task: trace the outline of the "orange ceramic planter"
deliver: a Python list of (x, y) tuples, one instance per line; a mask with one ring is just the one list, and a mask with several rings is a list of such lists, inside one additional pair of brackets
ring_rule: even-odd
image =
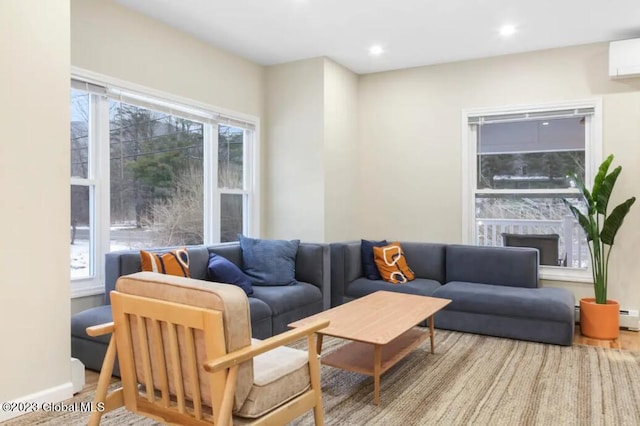
[(587, 337), (610, 340), (618, 338), (619, 332), (619, 303), (612, 300), (607, 300), (606, 304), (599, 304), (595, 303), (595, 298), (582, 298), (580, 301), (580, 326), (581, 334)]

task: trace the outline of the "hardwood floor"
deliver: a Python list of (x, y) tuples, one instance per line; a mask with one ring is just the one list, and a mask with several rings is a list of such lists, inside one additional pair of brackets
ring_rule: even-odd
[(576, 329), (574, 337), (574, 344), (593, 346), (625, 350), (636, 351), (640, 351), (640, 332), (624, 330), (620, 330), (619, 338), (614, 340), (601, 340), (589, 338), (581, 335), (579, 326), (576, 326)]
[[(640, 332), (629, 331), (625, 330), (620, 330), (620, 335), (618, 339), (614, 340), (602, 340), (592, 339), (581, 335), (579, 327), (577, 325), (574, 338), (574, 344), (625, 350), (636, 351), (640, 351)], [(94, 392), (98, 381), (99, 373), (91, 370), (85, 370), (85, 386), (81, 392)], [(120, 379), (114, 377), (111, 381), (112, 383), (117, 381)]]
[[(99, 372), (93, 371), (94, 370), (85, 369), (85, 384), (82, 390), (82, 393), (89, 392), (94, 392), (97, 387), (99, 376)], [(119, 381), (119, 377), (111, 377), (111, 383), (115, 383), (115, 382)]]

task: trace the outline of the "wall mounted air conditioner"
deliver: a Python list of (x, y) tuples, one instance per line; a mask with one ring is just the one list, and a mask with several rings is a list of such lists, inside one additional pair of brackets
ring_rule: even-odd
[(630, 40), (625, 40), (610, 42), (609, 51), (609, 76), (613, 78), (625, 78), (640, 77), (640, 39), (628, 39)]

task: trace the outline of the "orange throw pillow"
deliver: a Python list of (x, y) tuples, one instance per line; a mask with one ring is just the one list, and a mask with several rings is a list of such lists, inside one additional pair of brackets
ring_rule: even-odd
[(382, 247), (373, 247), (374, 253), (374, 259), (377, 267), (383, 280), (396, 284), (401, 284), (414, 279), (415, 275), (407, 264), (401, 245), (397, 241)]
[(181, 248), (163, 253), (154, 253), (142, 250), (140, 252), (142, 268), (142, 271), (148, 271), (177, 276), (190, 277), (189, 264), (189, 257), (186, 248)]

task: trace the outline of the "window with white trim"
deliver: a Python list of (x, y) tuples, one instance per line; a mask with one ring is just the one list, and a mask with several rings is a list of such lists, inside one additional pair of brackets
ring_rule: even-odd
[(549, 106), (522, 108), (470, 110), (463, 113), (464, 138), (463, 143), (463, 179), (464, 243), (491, 246), (517, 246), (534, 247), (540, 249), (541, 277), (547, 279), (590, 280), (588, 247), (582, 230), (569, 211), (563, 199), (581, 207), (582, 199), (571, 176), (575, 174), (587, 182), (591, 182), (601, 158), (600, 123), (600, 101), (591, 101), (563, 103)]
[(104, 254), (115, 250), (205, 244), (237, 240), (237, 234), (257, 235), (256, 169), (256, 127), (254, 122), (158, 97), (74, 78), (71, 85), (71, 272), (73, 297), (103, 292)]

